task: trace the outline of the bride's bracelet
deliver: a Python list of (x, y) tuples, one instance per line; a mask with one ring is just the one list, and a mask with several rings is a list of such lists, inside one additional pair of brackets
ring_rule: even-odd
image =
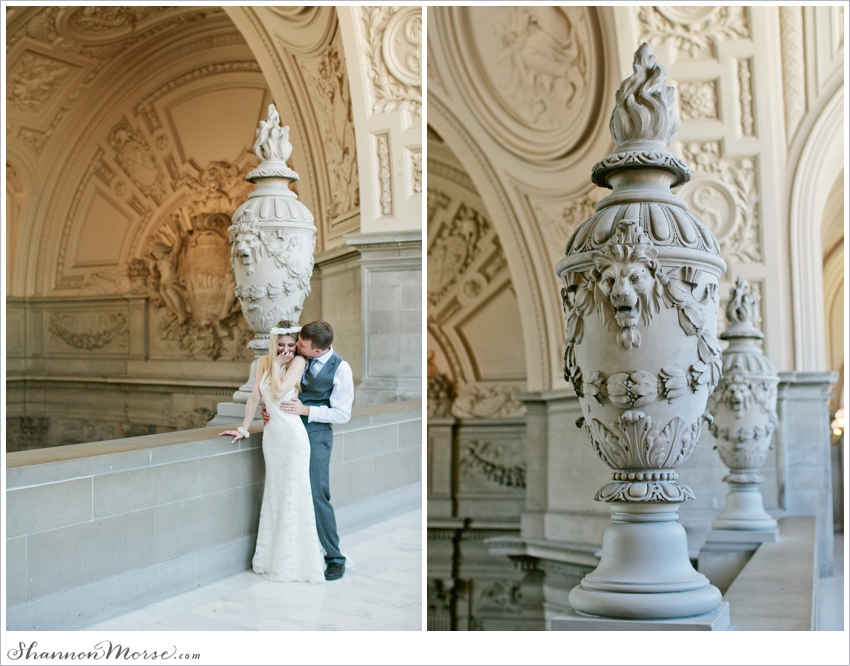
[(243, 438), (248, 439), (250, 436), (250, 434), (246, 428), (240, 426), (240, 427), (237, 428), (237, 431)]

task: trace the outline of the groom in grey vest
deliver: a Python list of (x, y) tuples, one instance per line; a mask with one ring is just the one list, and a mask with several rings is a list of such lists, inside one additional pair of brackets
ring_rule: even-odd
[(328, 322), (316, 321), (302, 327), (296, 345), (297, 352), (308, 360), (301, 384), (302, 390), (299, 397), (280, 404), (283, 411), (300, 415), (307, 431), (311, 447), (310, 478), (318, 535), (325, 552), (326, 567), (325, 580), (337, 580), (343, 576), (345, 569), (345, 558), (340, 551), (334, 511), (330, 503), (329, 466), (333, 442), (332, 423), (347, 423), (350, 419), (354, 394), (353, 375), (350, 366), (332, 349), (333, 331)]

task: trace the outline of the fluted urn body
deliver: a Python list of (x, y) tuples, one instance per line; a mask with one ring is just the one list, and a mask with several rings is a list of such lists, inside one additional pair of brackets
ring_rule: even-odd
[(759, 471), (767, 456), (778, 421), (776, 410), (778, 376), (774, 365), (757, 344), (764, 336), (753, 323), (757, 305), (746, 281), (739, 276), (731, 292), (726, 314), (729, 326), (720, 337), (729, 341), (729, 346), (722, 354), (723, 376), (715, 392), (709, 400), (708, 411), (715, 418), (710, 428), (716, 440), (716, 447), (721, 458), (731, 472), (722, 479), (730, 485), (725, 509), (711, 524), (716, 529), (755, 530), (775, 530), (778, 524), (764, 509), (762, 497), (758, 485), (765, 480)]
[(615, 522), (605, 531), (601, 563), (570, 595), (570, 604), (580, 612), (604, 616), (651, 619), (700, 615), (717, 609), (721, 595), (689, 562), (684, 530), (676, 521), (679, 503), (694, 498), (691, 490), (678, 480), (677, 468), (690, 456), (701, 434), (707, 400), (721, 378), (721, 355), (715, 332), (718, 315), (718, 280), (725, 270), (718, 243), (707, 227), (689, 213), (687, 204), (669, 190), (691, 178), (688, 166), (665, 150), (680, 127), (672, 106), (673, 89), (665, 85), (666, 69), (657, 65), (648, 44), (643, 44), (635, 55), (634, 74), (622, 83), (610, 127), (618, 148), (594, 167), (592, 177), (595, 184), (613, 189), (566, 243), (566, 256), (555, 268), (564, 283), (562, 294), (566, 319), (564, 371), (579, 397), (583, 415), (577, 425), (584, 427), (595, 451), (613, 471), (612, 481), (598, 491), (595, 499), (611, 503)]
[(247, 383), (233, 395), (236, 402), (246, 402), (252, 388), (256, 358), (267, 351), (269, 331), (280, 320), (298, 321), (306, 298), (309, 294), (313, 266), (316, 229), (312, 214), (288, 186), (298, 180), (298, 174), (286, 165), (293, 149), (289, 141), (289, 126), (281, 127), (279, 115), (273, 105), (269, 105), (267, 120), (260, 122), (253, 151), (260, 160), (259, 166), (248, 174), (247, 180), (256, 184), (256, 189), (234, 213), (229, 231), (232, 248), (230, 263), (235, 282), (234, 291), (246, 320), (256, 337), (247, 345), (255, 351), (255, 360)]

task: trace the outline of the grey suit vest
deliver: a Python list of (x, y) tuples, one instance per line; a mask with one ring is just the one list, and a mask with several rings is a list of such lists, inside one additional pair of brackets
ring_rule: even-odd
[[(309, 406), (330, 406), (330, 397), (333, 390), (333, 382), (336, 371), (343, 359), (334, 351), (331, 356), (322, 368), (317, 376), (309, 377), (306, 372), (302, 380), (302, 389), (299, 397), (303, 404)], [(308, 416), (301, 416), (302, 420), (308, 431), (312, 430), (329, 429), (333, 426), (328, 423), (308, 422)]]

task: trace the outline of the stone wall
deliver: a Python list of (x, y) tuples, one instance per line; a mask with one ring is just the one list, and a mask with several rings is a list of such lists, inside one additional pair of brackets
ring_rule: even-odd
[[(7, 605), (7, 630), (75, 630), (248, 569), (254, 549), (265, 474), (261, 448), (261, 428), (249, 439), (232, 446), (227, 438), (217, 437), (218, 427), (8, 454), (6, 474), (7, 537), (6, 544)], [(331, 489), (341, 535), (421, 505), (421, 410), (416, 402), (356, 411), (351, 421), (336, 430), (331, 465)]]

